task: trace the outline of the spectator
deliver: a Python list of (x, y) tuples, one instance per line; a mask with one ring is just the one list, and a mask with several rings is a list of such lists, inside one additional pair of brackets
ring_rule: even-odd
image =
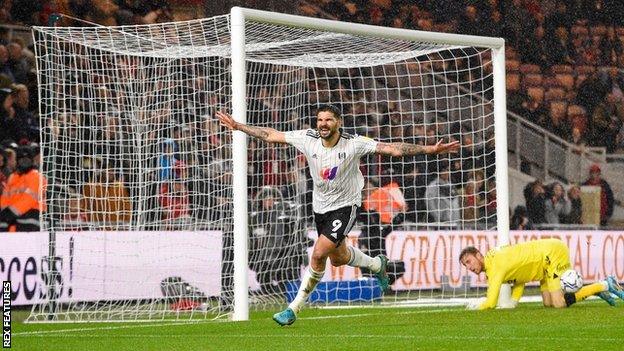
[(556, 7), (554, 11), (545, 18), (544, 23), (545, 28), (548, 36), (552, 36), (556, 29), (560, 27), (566, 28), (568, 30), (573, 26), (574, 20), (573, 16), (569, 10), (567, 6), (565, 1), (557, 1)]
[(53, 1), (13, 1), (13, 5), (11, 9), (11, 16), (13, 20), (19, 23), (25, 24), (29, 24), (33, 23), (35, 18), (35, 14), (43, 10), (47, 3), (51, 3)]
[(162, 183), (160, 190), (160, 204), (163, 211), (162, 218), (166, 230), (173, 230), (178, 229), (187, 224), (190, 218), (190, 203), (188, 190), (185, 183), (187, 179), (185, 165), (181, 161), (177, 161), (173, 169), (173, 174), (172, 178)]
[(542, 126), (546, 126), (549, 122), (550, 117), (548, 109), (544, 105), (543, 101), (539, 101), (532, 97), (530, 97), (522, 103), (520, 112), (524, 116), (530, 121), (534, 123)]
[(17, 84), (15, 87), (13, 107), (15, 111), (15, 119), (19, 126), (19, 134), (15, 136), (18, 140), (24, 138), (30, 141), (34, 141), (39, 139), (39, 124), (37, 119), (29, 109), (29, 92), (26, 86), (22, 84)]
[(264, 186), (258, 191), (252, 204), (249, 222), (250, 243), (249, 254), (249, 260), (250, 268), (255, 271), (257, 280), (260, 285), (261, 293), (266, 294), (274, 294), (283, 292), (285, 282), (299, 276), (302, 259), (300, 249), (305, 239), (302, 232), (296, 229), (298, 218), (294, 209), (298, 206), (293, 206), (284, 200), (279, 190), (271, 186)]
[(609, 93), (603, 101), (597, 105), (592, 114), (591, 123), (589, 124), (590, 130), (590, 140), (593, 145), (606, 147), (609, 153), (613, 153), (617, 145), (617, 136), (622, 126), (622, 121), (624, 121), (624, 105), (622, 104), (623, 98), (618, 98), (614, 93)]
[(615, 27), (611, 26), (612, 27), (608, 27), (606, 36), (602, 38), (600, 43), (601, 59), (602, 64), (609, 66), (613, 65), (614, 66), (618, 64), (618, 57), (624, 55), (624, 47), (616, 32)]
[(67, 209), (65, 213), (62, 218), (63, 223), (62, 226), (64, 230), (80, 231), (85, 230), (89, 230), (89, 226), (88, 219), (86, 214), (81, 207), (82, 200), (79, 194), (73, 190), (73, 188), (69, 187), (67, 198)]
[(8, 179), (9, 176), (16, 170), (17, 164), (17, 156), (15, 150), (15, 149), (9, 147), (4, 150), (4, 154), (6, 157), (6, 162), (1, 171), (5, 178)]
[(582, 148), (586, 145), (586, 141), (584, 136), (580, 128), (575, 126), (572, 130), (570, 138), (568, 141), (573, 144)]
[(601, 178), (601, 167), (597, 164), (593, 164), (590, 168), (589, 172), (590, 176), (582, 185), (600, 186), (601, 190), (600, 199), (600, 223), (602, 226), (606, 226), (613, 213), (614, 207), (614, 196), (610, 186), (607, 181)]
[(533, 16), (526, 10), (522, 4), (522, 0), (514, 0), (510, 1), (505, 1), (501, 2), (503, 16), (505, 19), (505, 29), (507, 34), (507, 38), (514, 47), (519, 44), (521, 39), (527, 35), (529, 28), (535, 28), (536, 24)]
[(176, 154), (178, 150), (177, 143), (173, 139), (167, 138), (163, 143), (163, 152), (159, 158), (160, 176), (160, 181), (164, 182), (169, 180), (174, 177), (174, 173), (173, 169), (178, 161), (176, 157)]
[(16, 118), (16, 112), (14, 106), (15, 99), (14, 101), (15, 94), (14, 85), (0, 89), (0, 126), (2, 126), (0, 133), (0, 140), (16, 140), (19, 134), (20, 126)]
[(514, 210), (512, 217), (510, 221), (510, 230), (533, 230), (533, 225), (531, 221), (528, 216), (528, 212), (526, 207), (522, 206), (517, 206)]
[[(360, 216), (359, 220), (363, 222), (362, 231), (360, 237), (360, 244), (368, 255), (387, 255), (385, 242), (388, 235), (394, 230), (394, 226), (398, 225), (404, 221), (407, 205), (402, 191), (398, 182), (392, 178), (393, 170), (394, 169), (390, 168), (380, 176), (380, 187), (375, 187), (369, 182), (368, 186), (365, 190), (366, 195), (362, 205), (363, 210)], [(388, 270), (391, 284), (405, 272), (405, 268), (402, 262), (390, 262)]]
[(572, 185), (568, 191), (568, 198), (570, 202), (571, 206), (571, 211), (565, 219), (564, 223), (571, 224), (583, 224), (582, 217), (582, 204), (580, 196), (581, 192), (579, 185)]
[(26, 232), (39, 231), (39, 212), (40, 206), (45, 206), (40, 197), (41, 189), (45, 189), (46, 185), (46, 180), (39, 173), (34, 164), (32, 151), (29, 146), (20, 146), (17, 151), (17, 170), (9, 177), (4, 191), (0, 198), (0, 231), (9, 231)]
[[(4, 173), (0, 171), (0, 196), (1, 196), (3, 192), (6, 185), (6, 182), (8, 178)], [(6, 155), (1, 149), (0, 152), (0, 170), (2, 170), (5, 168), (7, 161)]]
[(549, 42), (548, 45), (549, 48), (548, 53), (548, 63), (551, 65), (570, 64), (574, 64), (574, 49), (572, 43), (569, 39), (569, 33), (565, 26), (559, 26), (555, 31), (555, 35), (547, 38)]
[(566, 217), (570, 214), (571, 208), (570, 201), (565, 198), (565, 192), (562, 185), (558, 182), (552, 183), (549, 188), (549, 193), (545, 201), (544, 208), (544, 216), (547, 224), (558, 224), (565, 220)]
[(15, 83), (15, 77), (12, 71), (11, 70), (9, 62), (9, 54), (8, 50), (5, 45), (0, 45), (0, 75), (4, 75), (7, 78), (12, 82)]
[(477, 220), (483, 216), (485, 201), (482, 195), (483, 179), (483, 175), (476, 172), (473, 176), (471, 176), (463, 190), (462, 198), (463, 220), (466, 221), (472, 221)]
[(494, 178), (489, 178), (485, 183), (486, 200), (485, 215), (486, 220), (490, 221), (497, 216), (497, 195), (496, 183)]
[[(11, 15), (12, 1), (3, 1), (1, 2), (0, 3), (0, 23), (12, 23), (13, 19)], [(1, 41), (0, 41), (0, 44), (7, 44)]]
[(28, 63), (22, 52), (23, 49), (21, 45), (15, 42), (12, 42), (6, 46), (9, 56), (7, 63), (14, 77), (16, 83), (20, 83), (23, 84), (27, 82), (27, 79), (30, 68)]
[(614, 66), (610, 66), (608, 70), (602, 71), (598, 74), (599, 84), (598, 96), (601, 100), (605, 97), (611, 92), (617, 100), (624, 98), (624, 73), (621, 72), (618, 67)]
[(476, 7), (472, 5), (465, 6), (464, 12), (459, 21), (457, 31), (462, 34), (477, 35), (484, 35), (487, 33), (483, 33), (483, 25), (480, 20), (478, 12)]
[(449, 223), (454, 225), (457, 224), (460, 219), (460, 213), (459, 200), (455, 191), (449, 180), (450, 180), (450, 173), (446, 162), (439, 162), (443, 165), (438, 169), (438, 177), (427, 186), (425, 193), (425, 197), (427, 201), (427, 211), (432, 220), (439, 223)]
[(537, 180), (533, 182), (528, 184), (524, 189), (524, 194), (528, 215), (528, 217), (532, 223), (537, 224), (546, 223), (545, 214), (545, 203), (546, 199), (545, 190), (541, 181)]
[(407, 204), (400, 186), (396, 180), (392, 178), (393, 171), (390, 167), (380, 178), (380, 187), (374, 188), (363, 201), (362, 207), (365, 212), (361, 217), (365, 225), (362, 235), (362, 239), (365, 240), (370, 255), (375, 256), (381, 254), (385, 254), (385, 237), (392, 232), (393, 226), (402, 223), (407, 209)]
[(427, 184), (427, 175), (423, 168), (425, 167), (415, 162), (414, 164), (403, 168), (403, 179), (402, 181), (404, 193), (408, 207), (408, 211), (406, 215), (406, 220), (414, 222), (426, 221), (426, 202), (424, 198), (425, 189)]
[(533, 35), (528, 35), (520, 39), (523, 49), (520, 53), (523, 62), (539, 65), (543, 69), (548, 67), (549, 58), (548, 53), (550, 51), (547, 40), (545, 38), (545, 31), (543, 26), (538, 26), (534, 28)]

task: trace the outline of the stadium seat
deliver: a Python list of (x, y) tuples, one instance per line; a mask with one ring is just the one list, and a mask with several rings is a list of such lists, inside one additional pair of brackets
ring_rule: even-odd
[(520, 61), (513, 59), (507, 59), (506, 62), (506, 68), (507, 72), (517, 72), (519, 69), (520, 65)]
[(531, 87), (527, 89), (527, 95), (532, 99), (541, 102), (544, 100), (545, 92), (543, 88), (541, 87)]
[(541, 70), (540, 66), (532, 64), (522, 64), (519, 68), (520, 72), (524, 74), (533, 73), (541, 73)]
[(578, 75), (575, 80), (575, 86), (576, 88), (580, 87), (581, 84), (587, 79), (587, 75)]
[(579, 66), (575, 66), (574, 69), (576, 75), (589, 75), (595, 72), (596, 70), (597, 69), (593, 66), (585, 65), (581, 65)]
[(555, 78), (560, 84), (563, 87), (567, 90), (572, 90), (574, 87), (574, 76), (571, 74), (557, 74), (556, 73)]
[(507, 48), (505, 54), (506, 60), (518, 60), (519, 58), (518, 52), (512, 47), (511, 46)]
[(566, 91), (562, 88), (550, 88), (546, 91), (545, 96), (545, 101), (561, 100), (565, 100), (567, 97)]
[(550, 115), (553, 117), (561, 117), (566, 116), (567, 112), (567, 103), (563, 101), (551, 101), (550, 104)]
[(555, 65), (551, 67), (551, 72), (554, 74), (568, 73), (572, 73), (574, 70), (572, 66), (570, 65)]
[(520, 75), (516, 73), (509, 73), (506, 76), (507, 91), (519, 91), (521, 86), (520, 81)]
[(524, 87), (528, 87), (541, 86), (543, 82), (543, 76), (540, 74), (530, 73), (532, 74), (527, 74), (523, 76), (523, 85)]
[(582, 106), (578, 105), (569, 105), (567, 109), (568, 113), (568, 115), (572, 115), (585, 114), (585, 110)]
[(546, 76), (543, 80), (543, 82), (542, 86), (543, 86), (546, 88), (562, 87), (559, 81), (553, 76)]

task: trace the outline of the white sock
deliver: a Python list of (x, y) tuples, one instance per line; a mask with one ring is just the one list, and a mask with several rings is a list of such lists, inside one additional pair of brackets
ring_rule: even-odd
[(378, 257), (373, 258), (365, 254), (358, 248), (349, 245), (348, 250), (352, 256), (347, 264), (348, 265), (354, 267), (363, 267), (368, 269), (374, 273), (380, 272), (381, 266), (381, 259)]
[(290, 303), (288, 307), (292, 309), (297, 315), (302, 308), (311, 292), (314, 290), (318, 282), (323, 278), (324, 272), (316, 272), (310, 266), (304, 273), (301, 284), (298, 290), (298, 292), (294, 300)]

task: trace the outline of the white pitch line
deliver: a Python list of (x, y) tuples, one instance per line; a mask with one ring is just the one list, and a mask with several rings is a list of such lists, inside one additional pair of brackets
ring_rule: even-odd
[[(420, 339), (453, 340), (464, 340), (468, 339), (473, 340), (525, 340), (529, 341), (542, 340), (546, 341), (553, 340), (601, 341), (618, 342), (622, 340), (619, 338), (605, 338), (597, 335), (595, 338), (587, 337), (573, 337), (539, 336), (535, 335), (529, 336), (511, 336), (507, 335), (495, 336), (472, 336), (468, 335), (458, 336), (416, 335), (393, 334), (335, 334), (333, 335), (324, 335), (324, 337), (333, 338), (378, 339), (376, 338), (389, 339), (397, 339), (416, 340)], [(199, 334), (170, 334), (165, 336), (161, 335), (145, 334), (123, 334), (113, 336), (116, 338), (182, 338), (186, 339), (193, 338), (269, 338), (312, 338), (317, 339), (319, 335), (301, 334)], [(94, 334), (61, 334), (54, 337), (67, 338), (110, 338), (110, 335)], [(33, 337), (48, 337), (44, 335), (29, 335)]]
[[(358, 317), (378, 315), (386, 311), (381, 310), (376, 313), (364, 313), (356, 314), (338, 315), (326, 316), (308, 317), (298, 318), (301, 320), (310, 320), (333, 319)], [(456, 310), (462, 310), (460, 309), (454, 309), (444, 308), (446, 309), (424, 310), (405, 311), (399, 312), (395, 312), (390, 314), (394, 315), (421, 314), (438, 313)]]
[[(154, 324), (139, 324), (127, 325), (107, 326), (95, 327), (79, 328), (61, 329), (42, 331), (17, 332), (12, 334), (16, 336), (29, 335), (45, 335), (65, 333), (80, 332), (102, 330), (113, 330), (137, 328), (152, 327), (160, 327), (180, 325), (188, 325), (202, 323), (214, 323), (219, 321), (190, 321), (188, 322), (160, 323)], [(308, 317), (298, 318), (301, 320), (316, 320), (329, 319), (352, 318), (363, 317), (377, 315), (385, 312), (382, 310), (376, 313), (365, 313), (342, 315)], [(432, 313), (436, 313), (453, 310), (451, 309), (441, 309), (437, 310), (427, 310), (405, 311), (393, 313), (394, 314), (411, 314)], [(258, 322), (262, 320), (254, 320)]]
[(192, 321), (187, 322), (164, 323), (152, 324), (138, 324), (115, 326), (90, 327), (86, 328), (79, 328), (61, 329), (42, 331), (16, 332), (11, 334), (15, 336), (28, 335), (38, 335), (59, 333), (74, 332), (92, 331), (99, 330), (107, 330), (128, 329), (135, 328), (156, 327), (160, 327), (180, 325), (187, 325), (205, 323), (214, 323), (215, 321)]

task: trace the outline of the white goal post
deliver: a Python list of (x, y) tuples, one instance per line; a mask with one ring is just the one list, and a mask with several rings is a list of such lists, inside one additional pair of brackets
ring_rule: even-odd
[[(496, 162), (496, 188), (506, 190), (497, 192), (497, 226), (499, 245), (509, 244), (509, 214), (507, 144), (505, 58), (504, 39), (392, 28), (353, 23), (349, 23), (284, 14), (244, 8), (234, 7), (230, 12), (232, 24), (232, 100), (233, 116), (237, 122), (246, 123), (246, 89), (245, 22), (249, 21), (354, 35), (447, 45), (487, 47), (492, 49), (493, 80)], [(234, 244), (235, 250), (234, 263), (235, 267), (234, 284), (235, 295), (233, 320), (248, 320), (247, 242), (247, 197), (245, 192), (239, 189), (246, 189), (247, 165), (247, 143), (245, 134), (241, 132), (234, 132), (233, 150), (234, 174), (234, 213), (235, 233)], [(501, 298), (510, 294), (510, 289), (507, 285), (501, 293)]]
[[(329, 103), (341, 109), (344, 131), (385, 142), (434, 143), (440, 139), (462, 142), (459, 154), (397, 158), (369, 155), (362, 158), (361, 167), (365, 179), (362, 212), (347, 241), (371, 255), (386, 252), (392, 263), (392, 287), (383, 295), (370, 273), (350, 267), (329, 268), (309, 302), (316, 305), (405, 304), (451, 304), (483, 295), (485, 282), (461, 268), (456, 257), (463, 246), (474, 245), (482, 249), (509, 243), (509, 213), (504, 39), (389, 28), (303, 17), (235, 7), (228, 15), (190, 21), (131, 26), (33, 27), (38, 76), (41, 129), (42, 174), (47, 178), (46, 211), (42, 211), (40, 292), (28, 321), (134, 321), (230, 317), (234, 320), (248, 320), (250, 309), (281, 309), (294, 296), (316, 235), (311, 207), (311, 180), (305, 158), (289, 145), (270, 145), (219, 126), (215, 111), (230, 111), (236, 121), (285, 131), (315, 128), (316, 108)], [(321, 176), (330, 182), (338, 167), (331, 164)], [(500, 298), (510, 298), (507, 286)]]

